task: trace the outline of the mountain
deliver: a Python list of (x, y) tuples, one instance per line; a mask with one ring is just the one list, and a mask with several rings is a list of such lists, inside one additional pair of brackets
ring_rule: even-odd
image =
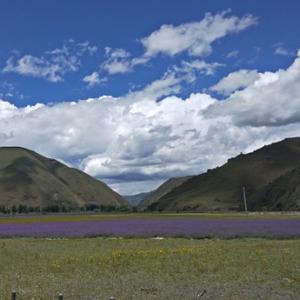
[(148, 193), (148, 194), (138, 205), (138, 209), (140, 210), (144, 210), (151, 205), (151, 204), (156, 202), (165, 195), (167, 194), (175, 188), (179, 186), (186, 181), (192, 177), (179, 177), (177, 178), (172, 178), (168, 180), (161, 185), (156, 189), (153, 191)]
[(264, 195), (265, 202), (264, 205), (268, 206), (272, 210), (280, 209), (281, 210), (300, 210), (300, 201), (299, 203), (300, 195), (300, 168), (296, 168), (286, 173), (275, 180), (270, 184), (269, 184), (265, 190)]
[(138, 206), (151, 192), (150, 193), (146, 192), (148, 193), (141, 193), (133, 195), (123, 195), (123, 199), (124, 197), (130, 205), (134, 207)]
[(188, 177), (184, 177), (172, 178), (168, 180), (161, 185), (156, 189), (152, 191), (146, 193), (142, 193), (134, 195), (127, 196), (123, 196), (131, 205), (136, 207), (141, 211), (145, 210), (148, 206), (160, 199), (163, 196), (169, 192), (174, 188), (178, 186), (184, 182), (192, 176)]
[(234, 158), (230, 159), (222, 166), (193, 177), (173, 189), (148, 206), (148, 210), (193, 211), (236, 210), (244, 210), (242, 198), (242, 188), (245, 187), (248, 207), (249, 210), (300, 210), (300, 138), (289, 138), (277, 143), (269, 145), (248, 154), (241, 154)]
[(0, 147), (0, 205), (8, 207), (22, 205), (45, 208), (52, 206), (57, 206), (71, 208), (77, 208), (89, 205), (96, 205), (113, 206), (118, 207), (123, 206), (127, 206), (127, 202), (118, 194), (112, 190), (105, 184), (79, 170), (71, 168), (53, 159), (49, 159), (34, 152), (23, 148), (15, 147)]

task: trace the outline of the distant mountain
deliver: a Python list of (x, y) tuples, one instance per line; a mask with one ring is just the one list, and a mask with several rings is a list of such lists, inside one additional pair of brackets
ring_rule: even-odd
[(197, 176), (192, 177), (162, 196), (147, 206), (149, 210), (192, 211), (235, 210), (243, 210), (242, 189), (245, 186), (248, 206), (248, 210), (300, 210), (300, 138), (289, 138), (277, 143), (271, 144), (253, 152), (245, 155), (241, 154), (230, 160), (224, 165)]
[(142, 201), (151, 193), (138, 193), (140, 194), (130, 195), (123, 195), (123, 198), (127, 200), (127, 201), (131, 206), (135, 207), (139, 205), (141, 201)]
[(172, 178), (168, 180), (158, 187), (158, 188), (151, 192), (149, 192), (147, 196), (139, 203), (138, 208), (140, 210), (144, 210), (148, 207), (153, 203), (154, 203), (167, 194), (175, 188), (179, 186), (190, 178), (192, 178), (187, 176), (188, 177), (184, 177)]
[(105, 184), (81, 171), (69, 167), (53, 159), (49, 159), (34, 152), (23, 148), (15, 147), (0, 147), (0, 205), (10, 207), (13, 205), (23, 205), (43, 208), (55, 205), (62, 206), (69, 208), (77, 208), (88, 205), (100, 205), (120, 207), (121, 206), (127, 206), (127, 202), (118, 194), (112, 190)]
[(140, 210), (142, 211), (144, 210), (150, 205), (158, 200), (163, 196), (169, 192), (174, 188), (178, 186), (184, 182), (188, 179), (192, 177), (191, 176), (189, 177), (184, 177), (172, 178), (168, 180), (161, 185), (156, 189), (152, 191), (146, 193), (142, 193), (134, 195), (128, 196), (123, 196), (131, 205), (137, 207), (139, 211)]

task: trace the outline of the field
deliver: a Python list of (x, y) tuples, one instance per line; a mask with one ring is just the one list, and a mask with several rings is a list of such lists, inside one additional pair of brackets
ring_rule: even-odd
[[(44, 299), (56, 299), (59, 292), (63, 293), (66, 299), (108, 299), (113, 296), (117, 299), (273, 299), (299, 299), (300, 289), (300, 250), (299, 215), (272, 214), (262, 215), (224, 214), (143, 214), (127, 215), (37, 216), (0, 218), (0, 294), (0, 299), (10, 299), (9, 292), (15, 287), (21, 300)], [(87, 229), (90, 225), (96, 227), (98, 233), (93, 232), (92, 237), (84, 237), (81, 230), (78, 238), (76, 232), (81, 227)], [(67, 227), (67, 232), (60, 231), (46, 237), (43, 225), (51, 229)], [(11, 231), (11, 237), (5, 237), (6, 226), (17, 226), (11, 228), (27, 228), (23, 233)], [(183, 227), (183, 231), (173, 235), (186, 237), (167, 237), (173, 233), (168, 225), (175, 225), (179, 228)], [(103, 232), (98, 230), (106, 227), (115, 224), (113, 232)], [(222, 234), (240, 227), (249, 229), (236, 231), (234, 235)], [(188, 232), (192, 228), (185, 225), (188, 220), (199, 229)], [(120, 227), (126, 228), (124, 237), (120, 237)], [(154, 226), (155, 230), (145, 231), (146, 226)], [(23, 235), (28, 237), (13, 238), (13, 232), (17, 236)], [(216, 231), (213, 233), (204, 231), (212, 228)], [(204, 227), (205, 222), (213, 225)], [(281, 230), (279, 235), (274, 234), (277, 230)], [(139, 225), (142, 230), (135, 230)], [(129, 228), (133, 233), (128, 234)]]
[[(300, 240), (272, 240), (250, 239), (219, 240), (163, 239), (113, 239), (109, 238), (67, 239), (2, 239), (0, 249), (0, 299), (9, 299), (9, 292), (12, 288), (16, 288), (22, 300), (37, 299), (53, 299), (59, 292), (63, 292), (66, 299), (108, 299), (112, 295), (117, 299), (299, 299), (300, 287)], [(202, 297), (199, 296), (206, 291)]]
[(100, 236), (145, 237), (153, 237), (157, 236), (176, 237), (190, 237), (197, 238), (214, 237), (221, 238), (244, 237), (292, 238), (300, 236), (300, 214), (235, 214), (124, 214), (70, 215), (34, 216), (4, 217), (0, 218), (0, 237), (92, 237)]

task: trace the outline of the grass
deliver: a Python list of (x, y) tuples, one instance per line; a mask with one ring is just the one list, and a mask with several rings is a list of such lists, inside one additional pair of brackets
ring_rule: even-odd
[(9, 216), (3, 215), (0, 219), (0, 224), (9, 223), (25, 223), (48, 222), (71, 222), (100, 220), (136, 219), (175, 219), (182, 218), (187, 219), (191, 218), (210, 219), (268, 219), (268, 220), (272, 219), (276, 220), (285, 219), (300, 219), (300, 212), (288, 213), (247, 213), (249, 214), (236, 212), (230, 213), (225, 213), (121, 213), (117, 214), (111, 213), (89, 214), (81, 214), (75, 215), (66, 214), (40, 215), (17, 215)]
[[(112, 295), (117, 299), (247, 299), (298, 299), (300, 292), (300, 240), (235, 239), (231, 240), (155, 239), (86, 238), (82, 239), (0, 239), (0, 299), (9, 299), (9, 293), (12, 288), (16, 288), (20, 299), (56, 299), (58, 292), (63, 292), (66, 299), (108, 299)], [(206, 293), (202, 297), (196, 295), (204, 293), (204, 289)]]

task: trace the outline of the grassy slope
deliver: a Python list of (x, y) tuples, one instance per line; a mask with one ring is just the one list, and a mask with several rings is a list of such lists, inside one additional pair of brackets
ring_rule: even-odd
[[(252, 153), (245, 155), (240, 155), (233, 159), (231, 159), (223, 166), (209, 171), (198, 176), (193, 177), (164, 196), (150, 206), (151, 209), (155, 210), (159, 209), (164, 210), (198, 210), (203, 211), (208, 210), (231, 209), (242, 210), (241, 192), (244, 185), (247, 191), (248, 207), (253, 210), (270, 209), (299, 209), (300, 205), (299, 198), (283, 197), (277, 203), (278, 206), (272, 204), (272, 199), (266, 198), (268, 189), (272, 183), (281, 176), (285, 175), (293, 169), (300, 166), (300, 138), (294, 138), (292, 139), (287, 139), (281, 142), (266, 146)], [(292, 201), (295, 205), (289, 205)]]
[(126, 205), (125, 200), (103, 183), (78, 170), (70, 168), (54, 160), (46, 158), (34, 152), (21, 148), (5, 148), (0, 148), (0, 204), (8, 206), (23, 204), (29, 206), (39, 206), (43, 207), (53, 205), (60, 204), (70, 207), (77, 207), (85, 204)]
[(143, 210), (145, 209), (153, 203), (157, 201), (175, 188), (179, 186), (186, 181), (192, 177), (179, 177), (177, 178), (172, 178), (168, 180), (158, 187), (158, 188), (151, 192), (139, 203), (138, 208), (139, 210)]
[[(286, 203), (284, 209), (289, 209), (288, 205), (293, 208), (299, 206), (300, 192), (300, 167), (286, 173), (275, 180), (270, 184), (269, 184), (265, 190), (264, 195), (265, 200), (270, 207), (281, 207), (282, 203)], [(286, 199), (290, 199), (290, 201), (283, 201)]]
[(300, 240), (261, 240), (251, 239), (221, 240), (198, 240), (176, 239), (155, 240), (151, 239), (115, 239), (95, 238), (89, 239), (55, 240), (37, 239), (27, 239), (1, 240), (0, 247), (0, 299), (9, 299), (9, 292), (12, 288), (16, 288), (21, 299), (26, 300), (33, 299), (53, 299), (59, 292), (63, 292), (67, 299), (108, 299), (113, 295), (118, 299), (199, 299), (195, 296), (204, 290), (208, 293), (202, 299), (298, 299), (300, 291)]

